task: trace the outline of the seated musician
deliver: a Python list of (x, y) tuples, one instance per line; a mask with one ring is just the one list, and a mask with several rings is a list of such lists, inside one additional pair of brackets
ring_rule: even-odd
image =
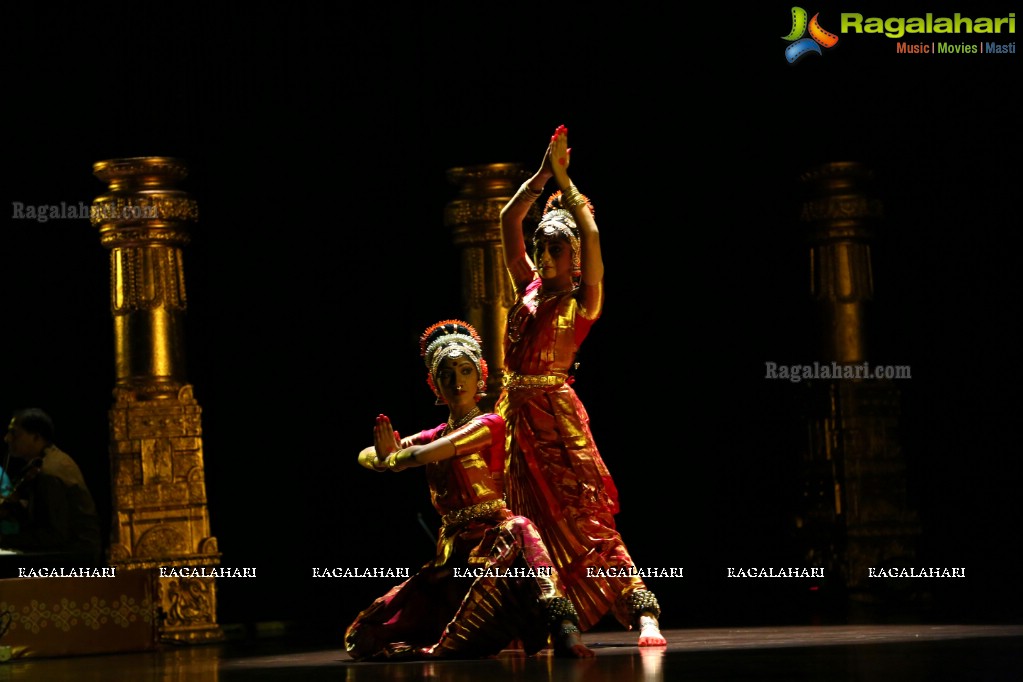
[(54, 427), (51, 419), (42, 409), (30, 408), (16, 412), (11, 419), (4, 439), (7, 444), (11, 485), (0, 506), (0, 518), (12, 523), (5, 524), (6, 533), (0, 536), (0, 547), (32, 553), (65, 555), (60, 562), (78, 565), (97, 565), (101, 558), (101, 540), (99, 519), (94, 501), (79, 468), (72, 458), (53, 443)]

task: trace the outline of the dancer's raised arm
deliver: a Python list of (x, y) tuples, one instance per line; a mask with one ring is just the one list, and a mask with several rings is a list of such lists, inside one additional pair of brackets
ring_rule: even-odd
[(504, 207), (501, 212), (502, 239), (505, 263), (517, 288), (522, 288), (532, 280), (534, 271), (534, 264), (527, 253), (523, 232), (523, 222), (534, 202), (540, 197), (547, 182), (553, 174), (551, 166), (551, 153), (552, 142), (548, 146), (539, 169), (528, 180), (524, 182), (515, 195)]
[(570, 212), (576, 223), (580, 238), (581, 282), (587, 285), (597, 285), (603, 281), (604, 269), (600, 247), (599, 234), (592, 208), (587, 198), (579, 192), (568, 175), (571, 151), (568, 147), (568, 129), (562, 125), (555, 134), (550, 146), (548, 155), (553, 173), (562, 193), (561, 206)]

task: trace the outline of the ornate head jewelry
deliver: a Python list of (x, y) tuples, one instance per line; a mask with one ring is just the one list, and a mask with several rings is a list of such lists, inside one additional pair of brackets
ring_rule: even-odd
[[(420, 353), (428, 370), (427, 382), (435, 394), (439, 395), (434, 378), (443, 359), (448, 358), (466, 357), (475, 365), (482, 385), (485, 386), (488, 374), (487, 362), (482, 358), (481, 340), (476, 330), (468, 323), (458, 320), (444, 320), (428, 327), (420, 338)], [(478, 392), (477, 397), (483, 395)]]
[[(581, 272), (581, 254), (579, 234), (576, 223), (569, 210), (563, 207), (567, 204), (568, 197), (562, 197), (562, 192), (558, 191), (554, 193), (548, 198), (541, 221), (533, 235), (534, 250), (539, 244), (556, 240), (564, 240), (570, 244), (573, 276), (579, 276)], [(592, 212), (592, 207), (587, 199), (576, 190), (575, 194), (583, 200)]]

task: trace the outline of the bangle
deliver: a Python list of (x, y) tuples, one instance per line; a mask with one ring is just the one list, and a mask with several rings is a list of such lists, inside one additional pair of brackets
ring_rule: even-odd
[(396, 467), (400, 466), (398, 459), (399, 455), (405, 450), (400, 449), (390, 454), (388, 458), (388, 469), (392, 471), (396, 471)]
[[(417, 458), (415, 452), (410, 452), (408, 448), (401, 448), (390, 455), (388, 464), (388, 468), (393, 471), (399, 471), (413, 465), (418, 464)], [(406, 462), (399, 462), (398, 458), (403, 455), (407, 455)]]
[(529, 187), (527, 181), (521, 185), (514, 198), (517, 200), (521, 198), (525, 200), (529, 203), (535, 202), (542, 194), (542, 190), (534, 190)]
[(574, 184), (570, 184), (562, 193), (565, 206), (573, 208), (587, 205), (587, 200), (579, 191)]

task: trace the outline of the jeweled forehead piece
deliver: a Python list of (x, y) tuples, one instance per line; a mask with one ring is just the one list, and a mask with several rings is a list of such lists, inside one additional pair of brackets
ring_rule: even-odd
[(465, 355), (475, 366), (481, 377), (484, 373), (482, 365), (482, 351), (479, 341), (473, 336), (474, 330), (466, 324), (453, 322), (440, 324), (430, 328), (424, 336), (424, 341), (433, 337), (423, 349), (423, 358), (431, 376), (435, 376), (441, 362), (446, 357), (458, 357)]
[(481, 352), (478, 347), (464, 341), (464, 339), (459, 340), (449, 339), (444, 343), (440, 344), (437, 348), (429, 352), (430, 361), (428, 366), (432, 376), (436, 376), (440, 364), (446, 357), (456, 358), (464, 355), (473, 363), (478, 372), (482, 373), (480, 362)]

